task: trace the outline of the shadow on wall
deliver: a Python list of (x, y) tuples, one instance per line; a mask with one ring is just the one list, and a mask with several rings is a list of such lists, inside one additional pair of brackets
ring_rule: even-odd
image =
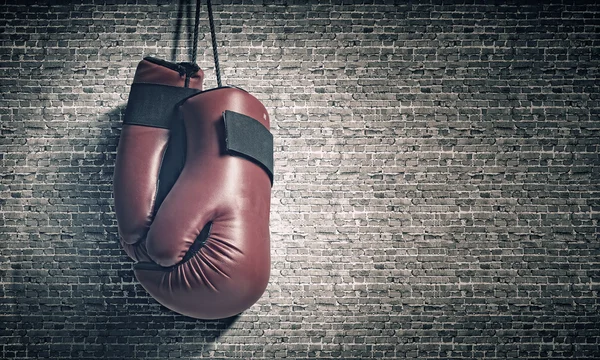
[[(62, 358), (95, 359), (153, 358), (209, 356), (219, 338), (238, 320), (239, 316), (218, 320), (205, 321), (189, 318), (174, 312), (157, 303), (133, 277), (132, 262), (121, 248), (112, 203), (112, 176), (117, 145), (125, 106), (120, 106), (99, 116), (102, 137), (75, 140), (98, 148), (98, 152), (82, 162), (73, 162), (60, 168), (53, 183), (48, 180), (47, 186), (61, 188), (52, 192), (49, 201), (57, 216), (71, 216), (64, 222), (48, 227), (26, 227), (19, 234), (18, 248), (12, 249), (8, 244), (9, 260), (1, 264), (0, 271), (1, 282), (0, 287), (2, 320), (0, 330), (3, 334), (0, 358)], [(95, 172), (85, 173), (85, 162), (94, 162)], [(61, 218), (50, 215), (51, 222)], [(31, 211), (27, 216), (34, 217), (36, 213)], [(52, 341), (48, 341), (50, 333), (54, 334)], [(61, 206), (70, 210), (57, 210)]]
[[(52, 127), (45, 122), (29, 127), (13, 125), (17, 121), (3, 125), (4, 140), (16, 147), (23, 148), (21, 154), (29, 153), (33, 165), (24, 166), (27, 154), (13, 162), (24, 170), (9, 171), (5, 178), (14, 196), (13, 203), (23, 208), (19, 218), (2, 219), (0, 233), (0, 251), (8, 256), (0, 262), (0, 301), (1, 326), (0, 358), (74, 358), (81, 359), (189, 357), (210, 354), (216, 342), (238, 320), (239, 316), (213, 321), (197, 320), (180, 315), (158, 304), (135, 279), (132, 268), (133, 263), (120, 247), (113, 207), (112, 181), (115, 158), (125, 104), (103, 113), (61, 113), (57, 116), (70, 116), (64, 126)], [(190, 1), (180, 0), (175, 44), (179, 44), (183, 21), (187, 29), (186, 44), (191, 45), (192, 22)], [(173, 60), (178, 56), (176, 47), (171, 53)], [(0, 210), (5, 202), (0, 198)]]

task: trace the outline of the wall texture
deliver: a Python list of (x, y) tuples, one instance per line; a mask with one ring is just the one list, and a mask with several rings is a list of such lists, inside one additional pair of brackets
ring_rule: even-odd
[[(0, 359), (331, 358), (600, 358), (600, 7), (589, 2), (524, 5), (520, 2), (426, 1), (214, 1), (224, 82), (244, 87), (264, 102), (271, 114), (276, 147), (276, 177), (272, 200), (272, 277), (267, 292), (257, 304), (237, 318), (207, 322), (186, 318), (164, 309), (145, 293), (131, 273), (132, 263), (119, 248), (112, 196), (112, 174), (124, 107), (137, 62), (145, 55), (188, 61), (191, 10), (176, 1), (103, 1), (7, 1), (0, 7)], [(198, 62), (206, 70), (206, 88), (216, 85), (204, 6)]]

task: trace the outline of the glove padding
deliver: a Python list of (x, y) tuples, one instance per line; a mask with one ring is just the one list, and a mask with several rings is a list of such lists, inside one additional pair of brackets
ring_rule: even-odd
[[(201, 75), (188, 81), (193, 88), (180, 87), (180, 83), (167, 83), (146, 68), (150, 66), (142, 61), (136, 73), (118, 151), (115, 172), (115, 205), (121, 241), (127, 253), (135, 260), (134, 273), (146, 290), (160, 303), (179, 313), (196, 318), (213, 319), (233, 316), (245, 310), (260, 298), (268, 283), (270, 268), (269, 213), (272, 178), (272, 137), (268, 130), (269, 118), (266, 109), (257, 99), (241, 89), (226, 87), (201, 92)], [(148, 83), (138, 72), (151, 75), (162, 82)], [(147, 98), (160, 99), (162, 106), (157, 106)], [(142, 116), (147, 108), (157, 108)]]

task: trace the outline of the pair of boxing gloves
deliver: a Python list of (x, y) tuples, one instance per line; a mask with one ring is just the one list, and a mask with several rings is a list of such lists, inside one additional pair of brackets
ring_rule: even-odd
[(127, 254), (135, 261), (134, 270), (136, 277), (149, 294), (166, 307), (181, 314), (200, 319), (215, 319), (233, 316), (247, 309), (261, 297), (268, 283), (270, 271), (270, 244), (269, 225), (270, 197), (273, 178), (273, 139), (269, 129), (269, 116), (261, 102), (245, 91), (234, 87), (223, 87), (202, 91), (203, 73), (194, 63), (173, 63), (153, 58), (145, 58), (138, 65), (130, 92), (117, 152), (114, 176), (114, 199), (120, 241)]

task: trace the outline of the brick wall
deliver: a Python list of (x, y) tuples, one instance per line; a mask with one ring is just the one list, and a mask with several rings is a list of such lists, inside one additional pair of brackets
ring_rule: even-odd
[[(267, 292), (256, 305), (237, 318), (220, 321), (197, 321), (170, 312), (151, 299), (131, 274), (132, 263), (119, 248), (112, 196), (112, 173), (124, 106), (137, 62), (147, 54), (171, 60), (177, 38), (179, 61), (188, 60), (189, 20), (177, 21), (178, 12), (190, 20), (194, 15), (175, 1), (119, 1), (48, 2), (8, 0), (0, 6), (0, 359), (324, 358), (592, 358), (600, 356), (600, 78), (600, 7), (592, 2), (561, 2), (532, 5), (426, 1), (407, 4), (403, 1), (214, 1), (224, 82), (241, 86), (262, 100), (272, 115), (277, 171), (272, 200), (272, 277)], [(198, 62), (207, 72), (206, 88), (215, 86), (207, 22), (202, 24)]]

